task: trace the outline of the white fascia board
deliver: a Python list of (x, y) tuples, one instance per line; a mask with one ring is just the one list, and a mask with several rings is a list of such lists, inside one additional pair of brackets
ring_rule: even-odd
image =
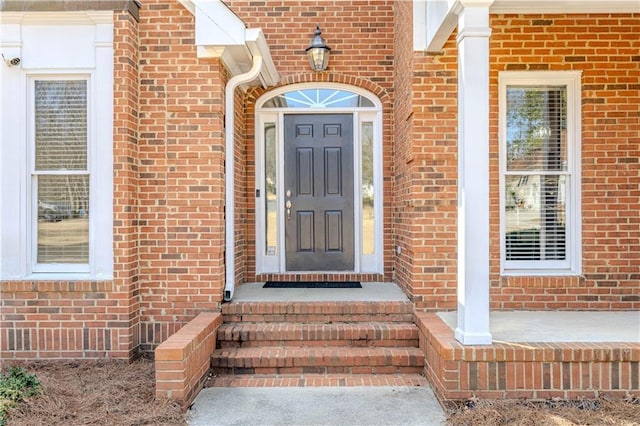
[(427, 0), (413, 0), (413, 51), (419, 51), (424, 50), (427, 45), (427, 31), (429, 31), (429, 27), (427, 24), (427, 14), (426, 9)]
[(195, 40), (197, 45), (221, 45), (226, 46), (243, 45), (245, 42), (245, 35), (246, 27), (243, 21), (228, 8), (222, 1), (216, 0), (194, 0), (196, 24), (196, 35)]
[(276, 84), (280, 78), (273, 62), (267, 42), (261, 29), (247, 29), (245, 23), (230, 9), (221, 0), (179, 0), (181, 4), (195, 16), (196, 32), (195, 43), (197, 47), (197, 55), (201, 58), (220, 58), (229, 70), (232, 76), (242, 74), (251, 68), (254, 56), (258, 55), (262, 57), (264, 64), (260, 73), (259, 79), (265, 87)]
[(269, 47), (265, 37), (261, 29), (248, 29), (246, 33), (247, 37), (247, 46), (252, 56), (259, 55), (263, 58), (263, 64), (260, 76), (261, 81), (264, 87), (272, 86), (278, 83), (280, 77), (271, 56)]
[(0, 12), (0, 23), (5, 24), (11, 23), (29, 25), (83, 25), (106, 24), (113, 24), (113, 11), (110, 10), (106, 11), (92, 11), (40, 12)]
[(493, 4), (494, 0), (427, 0), (426, 5), (426, 51), (432, 53), (439, 53), (457, 25), (458, 21), (458, 15), (464, 7), (489, 7)]
[(426, 51), (433, 53), (440, 52), (445, 43), (457, 25), (457, 16), (454, 7), (456, 3), (449, 0), (427, 0), (426, 5)]
[(246, 26), (242, 20), (236, 15), (220, 0), (179, 0), (182, 5), (195, 17), (195, 43), (199, 48), (202, 47), (200, 57), (221, 57), (225, 46), (242, 46), (245, 42), (245, 36)]

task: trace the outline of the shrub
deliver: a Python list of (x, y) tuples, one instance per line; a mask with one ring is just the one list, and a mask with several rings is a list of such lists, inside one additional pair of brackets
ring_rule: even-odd
[(40, 382), (36, 375), (27, 371), (24, 367), (13, 366), (6, 372), (0, 374), (0, 426), (6, 425), (6, 414), (8, 409), (26, 398), (40, 394)]

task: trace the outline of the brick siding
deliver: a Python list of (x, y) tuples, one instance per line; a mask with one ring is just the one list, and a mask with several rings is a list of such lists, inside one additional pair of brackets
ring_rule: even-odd
[[(383, 123), (384, 193), (392, 194), (392, 149), (393, 34), (394, 30), (393, 1), (386, 0), (370, 1), (360, 4), (342, 1), (324, 1), (312, 4), (298, 1), (282, 1), (275, 8), (272, 1), (240, 1), (232, 0), (225, 3), (251, 28), (262, 28), (281, 79), (280, 85), (308, 82), (331, 82), (348, 84), (368, 90), (380, 98), (383, 104)], [(244, 201), (237, 200), (236, 208), (242, 207), (236, 216), (236, 222), (250, 244), (243, 243), (236, 248), (244, 250), (238, 254), (236, 265), (241, 265), (244, 273), (240, 282), (261, 281), (267, 279), (286, 280), (292, 277), (281, 274), (256, 275), (254, 242), (255, 238), (255, 133), (254, 122), (255, 102), (266, 90), (252, 87), (244, 100), (246, 138), (242, 147), (246, 156), (246, 173), (242, 182), (235, 187), (246, 197)], [(324, 38), (332, 49), (329, 67), (326, 72), (316, 73), (310, 70), (304, 49), (308, 46), (316, 26), (320, 25)], [(384, 209), (385, 230), (384, 237), (384, 274), (348, 274), (346, 279), (352, 280), (373, 281), (391, 280), (392, 258), (388, 252), (392, 244), (391, 203), (386, 203)], [(315, 280), (319, 277), (298, 274), (298, 278), (304, 280)]]
[(139, 38), (139, 75), (140, 79), (138, 141), (139, 188), (138, 193), (139, 229), (140, 349), (147, 351), (154, 348), (203, 310), (219, 310), (224, 280), (224, 161), (223, 108), (225, 73), (219, 60), (197, 58), (194, 42), (195, 18), (177, 1), (147, 1), (140, 11)]
[[(568, 16), (553, 15), (492, 16), (490, 91), (491, 241), (491, 308), (499, 309), (640, 309), (640, 137), (640, 84), (640, 27), (638, 15), (612, 16), (606, 15)], [(1, 358), (129, 358), (135, 350), (150, 351), (202, 311), (219, 311), (224, 282), (224, 88), (229, 76), (220, 60), (197, 58), (194, 43), (194, 17), (174, 0), (147, 0), (142, 6), (139, 23), (127, 11), (114, 14), (114, 277), (113, 281), (2, 282)], [(456, 308), (457, 96), (457, 52), (454, 33), (439, 56), (412, 51), (411, 2), (382, 0), (357, 3), (341, 1), (306, 2), (286, 1), (274, 9), (273, 2), (230, 0), (227, 4), (251, 27), (262, 27), (284, 84), (319, 81), (344, 83), (367, 89), (380, 98), (383, 104), (384, 218), (384, 274), (341, 274), (340, 279), (395, 280), (422, 311)], [(582, 189), (583, 277), (501, 277), (499, 271), (499, 189), (497, 132), (498, 72), (506, 70), (582, 70)], [(255, 101), (265, 90), (236, 91), (236, 282), (289, 278), (277, 274), (256, 276), (254, 243)], [(328, 72), (309, 72), (304, 51), (318, 23), (333, 50)]]
[(210, 368), (210, 357), (216, 345), (216, 331), (222, 322), (222, 313), (201, 313), (160, 345), (155, 350), (156, 397), (177, 400), (185, 411), (202, 388)]
[(453, 332), (436, 314), (420, 312), (415, 315), (420, 332), (420, 347), (426, 356), (425, 374), (437, 394), (444, 399), (467, 399), (475, 396), (483, 398), (538, 398), (542, 399), (561, 398), (565, 399), (594, 398), (601, 396), (624, 398), (639, 388), (640, 347), (633, 343), (520, 343), (496, 342), (490, 346), (464, 346), (455, 339)]
[[(491, 309), (563, 309), (640, 309), (640, 218), (639, 214), (640, 154), (639, 122), (640, 86), (640, 60), (637, 53), (640, 48), (640, 27), (637, 15), (612, 16), (608, 15), (492, 15), (490, 47), (490, 135)], [(508, 70), (582, 70), (582, 195), (583, 275), (579, 277), (504, 277), (500, 275), (498, 124), (498, 72)], [(457, 99), (457, 51), (454, 33), (444, 47), (442, 56), (415, 52), (412, 59), (406, 57), (405, 40), (397, 34), (396, 50), (399, 78), (412, 78), (412, 94), (396, 93), (396, 147), (404, 154), (396, 155), (396, 233), (402, 252), (396, 260), (396, 281), (410, 291), (418, 308), (426, 310), (455, 309), (456, 303)], [(413, 111), (403, 113), (401, 99), (409, 95), (413, 101)], [(397, 15), (406, 14), (408, 6), (400, 2)]]

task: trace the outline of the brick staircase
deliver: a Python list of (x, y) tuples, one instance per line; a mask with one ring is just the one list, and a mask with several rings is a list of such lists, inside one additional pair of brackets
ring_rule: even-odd
[(423, 376), (424, 355), (418, 348), (418, 330), (413, 321), (413, 305), (409, 302), (242, 302), (225, 304), (222, 308), (223, 322), (217, 333), (217, 348), (211, 356), (212, 376), (206, 386), (351, 386), (400, 385), (421, 386), (428, 384)]

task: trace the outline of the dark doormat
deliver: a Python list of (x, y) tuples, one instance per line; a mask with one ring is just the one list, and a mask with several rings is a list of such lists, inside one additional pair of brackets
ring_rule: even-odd
[(268, 281), (264, 284), (263, 288), (363, 288), (360, 282), (351, 281), (329, 282), (319, 281), (309, 282), (287, 281), (289, 282), (281, 281)]

